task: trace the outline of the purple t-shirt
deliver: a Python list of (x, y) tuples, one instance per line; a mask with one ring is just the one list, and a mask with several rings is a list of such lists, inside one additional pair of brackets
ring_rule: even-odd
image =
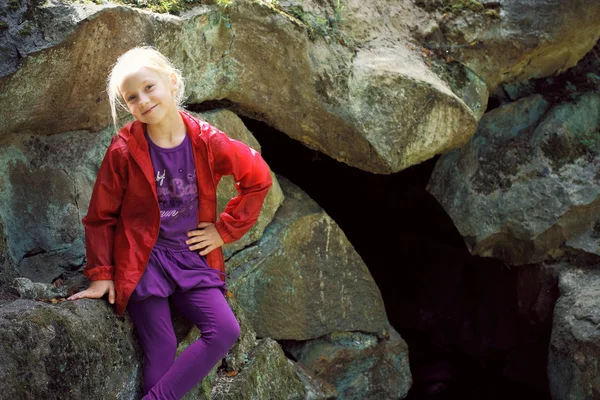
[(146, 131), (146, 139), (149, 145), (149, 150), (154, 170), (161, 219), (159, 236), (157, 246), (164, 246), (174, 249), (183, 249), (189, 247), (185, 242), (188, 238), (187, 233), (197, 227), (198, 219), (198, 193), (195, 167), (191, 142), (187, 133), (181, 144), (173, 148), (162, 148), (153, 143)]

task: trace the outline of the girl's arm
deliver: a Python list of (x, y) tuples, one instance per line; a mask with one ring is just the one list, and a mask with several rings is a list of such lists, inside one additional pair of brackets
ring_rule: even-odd
[(221, 131), (211, 126), (209, 136), (209, 143), (214, 156), (214, 172), (218, 179), (224, 175), (233, 175), (235, 180), (238, 194), (229, 201), (220, 216), (215, 226), (224, 243), (229, 243), (239, 239), (250, 229), (257, 220), (265, 198), (272, 184), (271, 174), (268, 166), (259, 153), (242, 142), (230, 138)]
[(119, 216), (123, 197), (125, 193), (127, 178), (126, 158), (123, 153), (125, 143), (119, 141), (119, 136), (114, 136), (101, 164), (93, 190), (87, 215), (82, 219), (85, 229), (86, 252), (87, 264), (83, 271), (85, 276), (91, 281), (104, 280), (113, 280), (114, 276), (113, 247), (113, 240), (115, 229)]

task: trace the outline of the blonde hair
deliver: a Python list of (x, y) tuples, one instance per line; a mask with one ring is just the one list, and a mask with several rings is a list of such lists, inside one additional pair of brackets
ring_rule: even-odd
[(162, 54), (152, 46), (139, 46), (131, 49), (121, 55), (113, 66), (107, 78), (107, 90), (113, 122), (117, 133), (119, 129), (117, 125), (117, 107), (127, 111), (127, 107), (123, 102), (119, 87), (127, 75), (143, 67), (153, 70), (166, 82), (170, 82), (170, 75), (174, 74), (176, 78), (176, 89), (174, 95), (174, 100), (178, 107), (182, 106), (184, 98), (184, 79), (180, 70), (169, 60)]

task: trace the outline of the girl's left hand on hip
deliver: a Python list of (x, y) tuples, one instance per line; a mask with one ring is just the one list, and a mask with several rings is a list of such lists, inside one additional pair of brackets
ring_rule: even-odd
[(213, 250), (225, 244), (218, 232), (214, 223), (206, 222), (200, 222), (197, 229), (188, 232), (188, 237), (190, 237), (185, 243), (189, 246), (189, 250), (192, 251), (202, 249), (199, 253), (200, 255), (205, 256)]

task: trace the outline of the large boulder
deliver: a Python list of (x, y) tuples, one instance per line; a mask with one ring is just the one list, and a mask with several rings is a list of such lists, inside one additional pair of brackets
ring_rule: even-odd
[(482, 118), (477, 133), (469, 145), (443, 155), (436, 165), (427, 189), (440, 203), (453, 220), (472, 254), (498, 258), (512, 265), (535, 263), (558, 257), (568, 251), (600, 254), (600, 186), (598, 180), (600, 173), (600, 145), (598, 134), (600, 127), (600, 93), (575, 93), (563, 103), (551, 104), (540, 95), (533, 95), (493, 110)]
[(228, 286), (245, 312), (259, 337), (302, 340), (315, 338), (334, 331), (350, 331), (359, 330), (363, 332), (380, 333), (385, 329), (387, 318), (380, 292), (367, 267), (338, 226), (323, 210), (302, 191), (286, 179), (278, 177), (286, 199), (265, 231), (263, 236), (255, 245), (247, 247), (230, 258), (227, 265), (231, 277)]
[(495, 103), (502, 104), (514, 101), (527, 96), (538, 93), (542, 94), (547, 98), (557, 100), (564, 98), (569, 98), (572, 93), (583, 92), (593, 92), (600, 93), (600, 40), (589, 53), (572, 68), (559, 75), (513, 83), (505, 83), (493, 94)]
[(557, 0), (511, 0), (459, 2), (432, 0), (420, 0), (416, 1), (432, 13), (437, 26), (426, 32), (424, 40), (425, 45), (437, 52), (461, 62), (482, 78), (492, 92), (503, 82), (522, 82), (531, 79), (559, 74), (574, 66), (593, 47), (600, 37), (600, 3), (594, 0), (576, 0), (568, 2)]
[(595, 264), (594, 269), (572, 269), (564, 272), (560, 278), (560, 291), (561, 295), (554, 309), (554, 321), (548, 359), (548, 373), (551, 395), (554, 400), (583, 399), (594, 399), (600, 397), (600, 370), (597, 362), (600, 357), (600, 272)]
[[(25, 277), (37, 282), (50, 283), (65, 271), (78, 269), (84, 262), (83, 226), (80, 221), (86, 213), (98, 167), (113, 133), (110, 128), (95, 134), (78, 131), (49, 136), (24, 135), (13, 137), (9, 143), (0, 146), (0, 200), (5, 206), (0, 209), (1, 243), (5, 243), (4, 255), (14, 267), (13, 275)], [(6, 281), (11, 277), (7, 274)]]
[[(487, 89), (475, 79), (464, 80), (464, 86), (479, 86), (481, 94), (475, 103), (463, 101), (460, 86), (457, 94), (430, 68), (419, 52), (409, 48), (406, 40), (399, 40), (393, 32), (383, 38), (353, 45), (324, 37), (325, 33), (343, 32), (342, 25), (328, 28), (315, 36), (316, 27), (310, 24), (297, 9), (277, 9), (268, 3), (236, 0), (223, 9), (218, 6), (196, 6), (178, 17), (148, 13), (122, 6), (96, 6), (58, 3), (32, 4), (23, 17), (42, 36), (46, 30), (53, 40), (43, 42), (42, 50), (30, 53), (17, 63), (12, 57), (5, 60), (4, 70), (16, 71), (0, 79), (0, 100), (4, 105), (0, 110), (3, 134), (30, 131), (46, 134), (84, 129), (98, 131), (109, 124), (109, 110), (104, 89), (105, 77), (118, 55), (137, 44), (152, 43), (182, 68), (187, 79), (189, 104), (213, 100), (224, 100), (237, 111), (264, 121), (290, 136), (341, 161), (369, 171), (385, 173), (394, 172), (461, 145), (474, 133), (480, 110), (485, 108)], [(63, 12), (66, 16), (53, 25), (48, 17)], [(386, 14), (374, 8), (370, 21)], [(337, 11), (315, 6), (319, 15)], [(52, 35), (59, 25), (61, 34)]]
[(66, 302), (54, 304), (24, 300), (17, 300), (0, 308), (0, 377), (2, 381), (2, 397), (16, 399), (100, 399), (109, 398), (127, 400), (135, 398), (138, 392), (142, 369), (139, 349), (134, 338), (131, 324), (125, 319), (117, 317), (114, 312), (99, 301), (81, 300), (76, 303)]

